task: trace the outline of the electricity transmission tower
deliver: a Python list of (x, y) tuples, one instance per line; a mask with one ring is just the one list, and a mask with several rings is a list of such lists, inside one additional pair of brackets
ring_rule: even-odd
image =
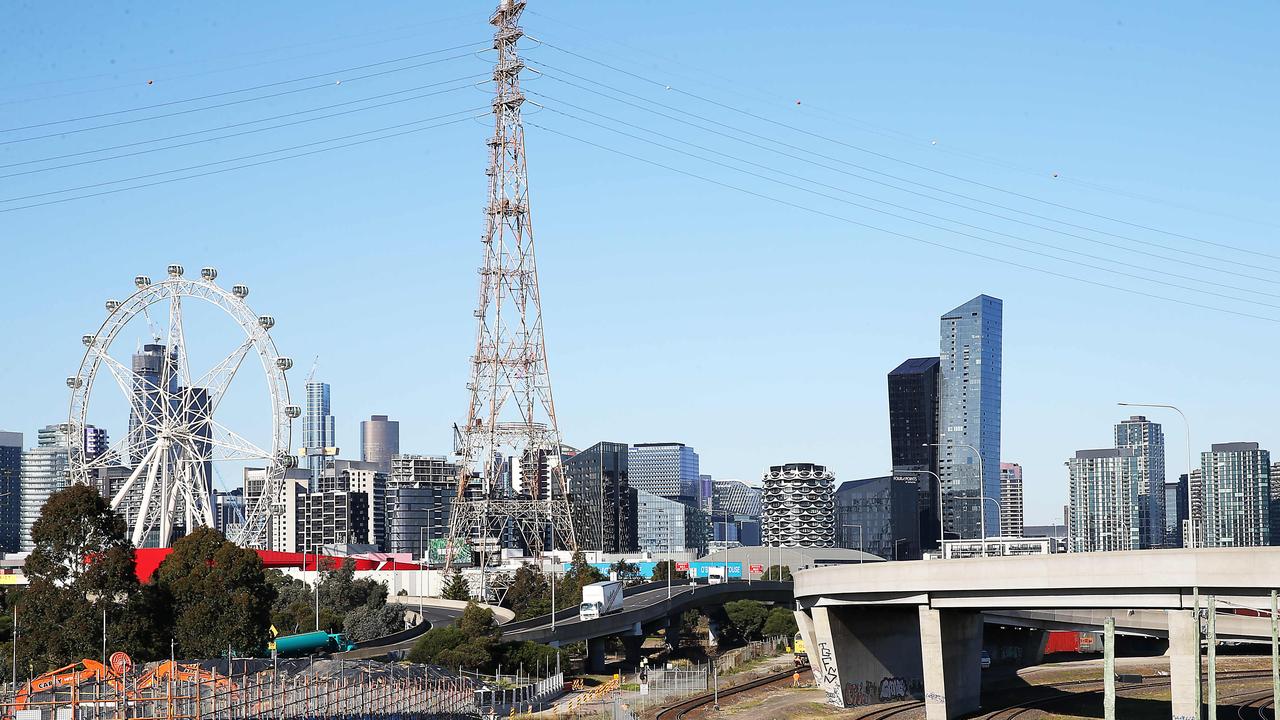
[[(529, 203), (519, 77), (524, 66), (516, 47), (523, 32), (517, 22), (526, 4), (521, 0), (503, 0), (491, 16), (497, 60), (494, 69), (495, 95), (492, 106), (496, 129), (487, 142), (489, 148), (487, 221), (483, 236), (484, 262), (480, 272), (476, 349), (472, 359), (469, 414), (465, 425), (455, 431), (455, 451), (458, 456), (458, 492), (451, 511), (446, 568), (453, 562), (454, 548), (469, 541), (479, 554), (482, 571), (489, 555), (497, 551), (508, 532), (515, 534), (533, 553), (541, 555), (545, 545), (577, 550), (561, 463), (561, 439), (556, 420), (546, 356)], [(512, 486), (513, 465), (519, 465), (522, 483), (518, 491)]]

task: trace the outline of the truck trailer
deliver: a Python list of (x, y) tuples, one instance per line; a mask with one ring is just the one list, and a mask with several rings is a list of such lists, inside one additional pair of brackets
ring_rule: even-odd
[(602, 581), (583, 586), (582, 591), (583, 601), (579, 609), (579, 616), (581, 620), (595, 619), (613, 613), (622, 611), (624, 603), (623, 583), (619, 581)]

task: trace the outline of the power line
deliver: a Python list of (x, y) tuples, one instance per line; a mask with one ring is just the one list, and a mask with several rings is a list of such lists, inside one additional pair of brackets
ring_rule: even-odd
[[(638, 126), (623, 120), (582, 108), (577, 108), (617, 124), (628, 126), (659, 137), (803, 182), (945, 222), (1027, 243), (1129, 268), (1212, 286), (1274, 298), (1280, 298), (1280, 294), (1250, 289), (1193, 276), (1173, 273), (1104, 256), (1095, 255), (977, 225), (887, 201), (799, 175), (689, 142), (673, 136)], [(891, 217), (958, 234), (1021, 251), (1045, 256), (1057, 260), (1140, 280), (1186, 289), (1179, 285), (1046, 254), (953, 230), (857, 203), (842, 202)], [(544, 109), (597, 127), (666, 149), (775, 182), (779, 181), (708, 159), (619, 130), (612, 126), (591, 121), (549, 106), (534, 102)], [(1228, 299), (1280, 309), (1278, 305), (1193, 288), (1190, 290)], [(805, 188), (783, 183), (784, 185), (808, 192)], [(540, 93), (533, 93), (538, 97), (556, 100)]]
[[(1280, 305), (1188, 286), (1058, 256), (912, 218), (824, 193), (748, 170), (743, 169), (622, 131), (603, 124), (580, 118), (544, 105), (548, 110), (627, 137), (645, 142), (688, 157), (707, 162), (800, 191), (907, 222), (1053, 260), (1132, 279), (1248, 304), (1280, 309)], [(1137, 268), (1141, 267), (1050, 245), (1030, 240), (909, 208), (902, 208), (912, 212), (966, 227), (994, 233), (1032, 244), (1043, 245), (1062, 251)], [(766, 167), (769, 171), (792, 177), (839, 192), (848, 192), (841, 188)], [(736, 161), (759, 166), (755, 163), (726, 155)], [(1192, 281), (1203, 282), (1195, 278), (1178, 276)], [(856, 193), (848, 193), (859, 197), (868, 198)]]
[[(993, 212), (887, 182), (819, 162), (694, 123), (682, 118), (658, 111), (549, 75), (543, 74), (548, 78), (594, 94), (703, 131), (792, 159), (888, 188), (984, 215), (1122, 251), (1159, 259), (1200, 269), (1229, 274), (1234, 278), (1247, 278), (1260, 282), (1274, 284), (1280, 281), (1236, 270), (1230, 270), (1206, 266), (1202, 263), (1136, 249)], [(706, 121), (728, 127), (739, 133), (763, 139), (776, 144), (839, 163), (859, 168), (863, 167), (839, 159), (742, 130), (708, 119), (695, 116)], [(540, 97), (602, 117), (614, 122), (649, 132), (653, 131), (617, 118), (611, 117), (552, 97), (544, 93), (534, 92)], [(1254, 269), (1254, 264), (1240, 263), (1207, 255), (1205, 258)], [(1280, 275), (1280, 271), (1275, 271), (1264, 267), (1259, 270)], [(1166, 247), (1160, 244), (1137, 241), (1141, 244), (1148, 244), (1161, 248)], [(1246, 292), (1271, 295), (1260, 291), (1242, 289)], [(1016, 209), (995, 206), (1016, 213)], [(1236, 285), (1225, 285), (1237, 290)], [(929, 189), (934, 186), (920, 185)]]
[[(288, 127), (393, 105), (474, 87), (472, 82), (463, 85), (438, 91), (425, 93), (367, 106), (239, 132), (127, 153), (0, 175), (1, 179), (69, 168), (184, 147)], [(469, 77), (453, 79), (414, 88), (332, 105), (326, 107), (335, 107), (366, 102), (375, 99), (454, 82), (477, 80), (486, 76), (477, 75)], [(296, 116), (325, 108), (313, 108), (264, 119), (253, 120), (224, 126), (228, 128), (269, 121), (273, 119)], [(159, 142), (169, 138), (131, 143), (115, 148)], [(80, 155), (107, 151), (115, 147), (74, 153)], [(174, 136), (181, 137), (210, 132), (212, 130), (203, 130)], [(19, 164), (28, 164), (41, 161), (27, 161)]]
[[(60, 78), (5, 86), (0, 90), (58, 84), (103, 78), (116, 77), (125, 74), (204, 64), (222, 59), (267, 54), (275, 52), (370, 36), (383, 35), (393, 31), (401, 32), (408, 29), (474, 18), (472, 14), (463, 14), (428, 21), (352, 34), (278, 46), (225, 54), (220, 58), (183, 61), (163, 64), (120, 69), (111, 72)], [(168, 78), (156, 78), (161, 80), (179, 79), (241, 69), (279, 62), (285, 62), (343, 50), (364, 47), (390, 41), (378, 41), (373, 43), (337, 48), (321, 52), (272, 60), (231, 68), (219, 69)], [(74, 94), (89, 93), (134, 86), (130, 84), (106, 88), (86, 90), (76, 93), (67, 93), (50, 97), (61, 97)], [(32, 98), (24, 100), (8, 101), (0, 104), (11, 104), (15, 102), (26, 102), (46, 98)], [(410, 35), (390, 40), (404, 39)]]
[(1041, 198), (944, 171), (817, 133), (693, 93), (589, 57), (538, 38), (531, 38), (542, 45), (636, 79), (751, 118), (890, 161), (944, 177), (1041, 204), (1131, 227), (1199, 243), (1273, 259), (1280, 260), (1279, 255), (1204, 239), (1130, 221)]
[[(221, 169), (175, 178), (171, 178), (134, 186), (113, 189), (74, 197), (58, 199), (11, 208), (0, 209), (0, 213), (4, 213), (57, 204), (141, 189), (238, 170), (345, 148), (446, 126), (475, 119), (478, 115), (456, 119), (421, 128), (417, 128), (379, 137), (367, 139), (278, 158), (269, 159), (234, 167)], [(489, 108), (479, 108), (487, 112)]]
[[(279, 97), (337, 85), (344, 81), (340, 79), (334, 83), (329, 82), (206, 106), (93, 126), (68, 130), (24, 138), (0, 142), (1, 146), (80, 133), (198, 112)], [(457, 55), (406, 66), (367, 74), (346, 79), (347, 83), (418, 68), (470, 56), (474, 53), (462, 53)], [(270, 84), (276, 85), (300, 81), (294, 80)], [(231, 91), (223, 94), (231, 94), (244, 91)]]
[[(1071, 222), (986, 200), (882, 171), (844, 159), (828, 155), (757, 133), (674, 106), (618, 89), (560, 68), (541, 63), (541, 67), (547, 67), (575, 78), (606, 88), (611, 91), (629, 97), (752, 137), (846, 165), (877, 175), (985, 205), (1073, 228), (1148, 246), (1160, 248), (1199, 258), (1280, 275), (1280, 270), (1259, 266), (1254, 262), (1244, 262), (1198, 252)], [(534, 68), (544, 77), (595, 94), (686, 124), (690, 123), (616, 97), (608, 93), (581, 85)], [(701, 129), (714, 132), (706, 128), (693, 124)]]
[[(113, 116), (204, 100), (290, 84), (346, 72), (351, 72), (438, 54), (470, 47), (475, 47), (482, 43), (470, 43), (462, 45), (411, 55), (384, 61), (306, 76), (188, 98), (118, 110), (38, 123), (31, 125), (0, 129), (0, 132), (11, 132)], [(351, 78), (357, 80), (362, 78)]]
[(1084, 278), (949, 245), (881, 227), (727, 183), (597, 143), (533, 122), (527, 124), (559, 136), (615, 154), (755, 197), (878, 232), (967, 255), (1047, 275), (1140, 296), (1233, 315), (1275, 323), (1280, 323), (1279, 319), (1152, 293)]
[[(949, 146), (945, 143), (935, 144), (936, 138), (918, 136), (893, 128), (872, 123), (850, 113), (830, 110), (807, 100), (799, 109), (806, 114), (818, 113), (858, 127), (863, 131), (920, 147), (928, 142), (930, 150), (949, 154), (1026, 174), (1033, 177), (1044, 178), (1044, 170), (1025, 167), (1002, 159)], [(706, 87), (708, 83), (698, 81), (698, 75), (716, 78), (715, 88), (744, 98), (769, 102), (780, 101), (790, 105), (792, 101), (778, 94), (763, 90), (737, 87), (735, 78), (720, 74), (647, 49), (626, 44), (606, 35), (605, 40), (612, 44), (691, 71), (697, 75), (683, 74), (687, 78)], [(1280, 225), (1255, 218), (1243, 217), (1206, 208), (1193, 206), (1131, 191), (1062, 174), (1056, 181), (1075, 185), (1097, 191), (1124, 196), (1181, 210), (1274, 228)], [(526, 12), (578, 31), (585, 36), (599, 34), (579, 25), (532, 10)], [(528, 36), (534, 42), (551, 45), (538, 37)], [(551, 48), (560, 51), (560, 47)]]
[[(241, 161), (344, 140), (431, 121), (464, 113), (472, 113), (489, 110), (481, 107), (464, 110), (424, 119), (302, 144), (273, 150), (254, 153), (243, 156), (124, 178), (57, 190), (1, 199), (0, 203), (9, 203), (90, 189), (204, 168), (228, 163)], [(4, 209), (0, 209), (1, 213), (60, 202), (61, 200)], [(109, 193), (95, 193), (89, 195), (65, 199), (70, 200), (96, 196)], [(337, 147), (348, 147), (369, 141), (360, 141)], [(301, 157), (315, 152), (305, 152), (290, 157)], [(149, 187), (158, 183), (150, 183), (136, 187)], [(242, 167), (251, 167), (264, 163), (254, 163)], [(199, 177), (213, 173), (203, 173), (190, 177)], [(386, 137), (394, 137), (405, 133), (398, 133)], [(463, 118), (457, 121), (469, 119)]]
[(291, 112), (172, 135), (80, 151), (4, 164), (0, 164), (0, 169), (4, 169), (64, 159), (103, 152), (187, 137), (291, 117), (361, 103), (436, 86), (450, 82), (486, 78), (488, 74), (479, 74), (390, 92), (359, 99), (324, 105)]

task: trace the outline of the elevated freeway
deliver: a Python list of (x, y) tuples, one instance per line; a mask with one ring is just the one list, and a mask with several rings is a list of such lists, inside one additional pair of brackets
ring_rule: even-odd
[[(832, 705), (847, 706), (859, 688), (891, 678), (924, 701), (928, 720), (952, 719), (977, 708), (981, 676), (979, 662), (984, 622), (1002, 622), (1027, 627), (1086, 629), (1113, 615), (1122, 631), (1168, 637), (1173, 692), (1172, 716), (1193, 717), (1200, 667), (1200, 640), (1195, 611), (1212, 594), (1223, 608), (1269, 609), (1270, 591), (1280, 586), (1280, 548), (1263, 547), (1090, 553), (875, 564), (810, 569), (796, 573), (797, 618), (818, 680)], [(1224, 618), (1222, 625), (1225, 637), (1255, 638), (1261, 633), (1256, 619)]]
[(503, 629), (503, 639), (516, 641), (525, 640), (542, 643), (557, 644), (586, 641), (588, 645), (588, 670), (602, 670), (604, 664), (603, 639), (616, 636), (622, 638), (629, 658), (638, 664), (640, 645), (646, 636), (665, 627), (669, 643), (676, 642), (680, 615), (686, 611), (743, 599), (780, 603), (790, 607), (793, 599), (793, 583), (766, 581), (734, 581), (718, 584), (692, 583), (687, 582), (668, 585), (664, 582), (650, 583), (626, 589), (623, 611), (592, 620), (580, 620), (576, 606), (557, 612), (553, 628), (550, 615), (507, 624)]

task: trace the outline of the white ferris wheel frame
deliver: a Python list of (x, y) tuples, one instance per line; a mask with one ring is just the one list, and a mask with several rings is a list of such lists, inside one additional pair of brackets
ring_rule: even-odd
[[(216, 284), (217, 270), (203, 267), (198, 279), (184, 278), (181, 265), (169, 265), (168, 278), (154, 283), (144, 275), (134, 279), (137, 290), (123, 301), (107, 300), (108, 315), (95, 334), (82, 336), (86, 350), (77, 373), (66, 380), (71, 392), (69, 412), (70, 482), (96, 485), (96, 471), (112, 460), (108, 456), (86, 459), (84, 440), (92, 392), (100, 367), (105, 366), (135, 412), (141, 409), (134, 390), (140, 377), (109, 354), (110, 346), (124, 327), (140, 315), (150, 321), (149, 307), (169, 301), (169, 321), (166, 354), (176, 353), (176, 370), (184, 387), (207, 388), (210, 455), (194, 460), (212, 462), (213, 445), (241, 455), (228, 455), (217, 460), (259, 461), (265, 464), (266, 475), (261, 493), (245, 511), (245, 521), (229, 539), (243, 546), (270, 549), (270, 520), (282, 510), (281, 495), (285, 471), (298, 464), (291, 452), (292, 421), (302, 413), (300, 407), (290, 404), (286, 374), (294, 361), (279, 354), (269, 332), (275, 321), (271, 316), (256, 316), (245, 302), (249, 288), (238, 284), (228, 290)], [(158, 456), (172, 440), (162, 440), (158, 437), (111, 499), (112, 509), (119, 509), (139, 481), (143, 485), (141, 502), (130, 531), (133, 544), (138, 547), (147, 533), (158, 525), (162, 544), (168, 544), (174, 523), (181, 517), (188, 532), (196, 526), (214, 526), (213, 507), (204, 482), (194, 482), (190, 473), (185, 477), (157, 477)], [(269, 452), (214, 420), (214, 411), (249, 352), (257, 353), (264, 371), (270, 395), (272, 438)], [(181, 306), (185, 299), (201, 300), (222, 309), (243, 329), (246, 339), (192, 385), (186, 352)], [(156, 420), (150, 411), (138, 413), (144, 423)], [(124, 437), (122, 448), (130, 450), (131, 437)], [(162, 395), (165, 390), (143, 380)]]

